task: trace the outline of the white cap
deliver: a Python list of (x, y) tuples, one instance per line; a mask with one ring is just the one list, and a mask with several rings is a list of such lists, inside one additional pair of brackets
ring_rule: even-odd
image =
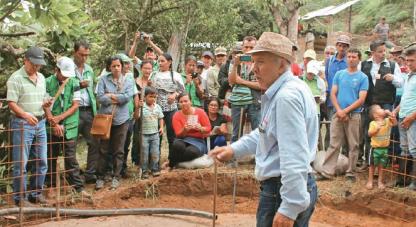
[(309, 49), (305, 51), (304, 54), (303, 58), (310, 58), (314, 60), (316, 60), (316, 52), (314, 50), (310, 49)]
[(66, 77), (74, 77), (76, 76), (75, 72), (76, 68), (74, 61), (70, 58), (66, 57), (62, 57), (57, 60), (57, 66), (60, 70), (63, 76)]
[(315, 75), (318, 75), (320, 70), (320, 64), (319, 62), (315, 60), (310, 60), (312, 61), (308, 62), (307, 67), (307, 73), (311, 73)]

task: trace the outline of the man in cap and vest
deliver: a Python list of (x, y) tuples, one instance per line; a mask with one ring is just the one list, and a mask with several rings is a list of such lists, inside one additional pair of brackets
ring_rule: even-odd
[(310, 164), (314, 160), (317, 144), (319, 125), (316, 106), (313, 95), (304, 82), (294, 77), (291, 71), (292, 53), (292, 43), (288, 38), (276, 33), (264, 32), (253, 49), (247, 53), (252, 55), (254, 65), (253, 69), (261, 89), (265, 91), (261, 101), (261, 121), (258, 128), (227, 147), (218, 147), (211, 151), (210, 155), (221, 161), (226, 161), (234, 158), (238, 159), (246, 155), (256, 154), (255, 176), (261, 183), (259, 205), (257, 211), (257, 226), (307, 226), (314, 209), (317, 197), (317, 187), (314, 179), (311, 174), (312, 170)]
[[(24, 206), (30, 206), (26, 198), (31, 202), (44, 204), (48, 203), (42, 195), (42, 191), (47, 170), (47, 139), (43, 106), (48, 107), (51, 102), (44, 102), (47, 97), (44, 77), (39, 71), (42, 65), (46, 65), (43, 50), (38, 47), (31, 47), (26, 51), (24, 59), (24, 66), (10, 76), (7, 82), (7, 101), (12, 114), (11, 119), (11, 123), (13, 147), (12, 155), (13, 167), (13, 198), (16, 205), (23, 203)], [(26, 168), (29, 157), (33, 157), (32, 174), (30, 178), (30, 186), (28, 196), (26, 194)]]
[(77, 79), (75, 79), (75, 65), (72, 59), (65, 57), (61, 57), (57, 62), (55, 74), (46, 79), (46, 89), (49, 96), (54, 98), (51, 108), (45, 108), (46, 117), (51, 128), (49, 131), (52, 135), (48, 136), (51, 145), (48, 156), (49, 160), (49, 166), (47, 180), (50, 186), (56, 187), (57, 158), (61, 152), (64, 157), (65, 169), (65, 175), (70, 185), (79, 193), (83, 196), (91, 197), (84, 189), (83, 181), (80, 176), (80, 168), (76, 156), (76, 149), (78, 132), (79, 118), (80, 85)]
[(96, 99), (94, 93), (94, 83), (96, 78), (92, 68), (86, 63), (90, 53), (90, 44), (84, 40), (77, 40), (74, 45), (74, 62), (76, 65), (75, 71), (76, 75), (75, 79), (79, 80), (80, 88), (79, 115), (79, 132), (88, 144), (87, 166), (85, 172), (85, 181), (88, 183), (96, 183), (96, 175), (95, 175), (97, 163), (99, 157), (98, 140), (93, 137), (90, 133), (94, 116), (96, 115), (97, 110)]

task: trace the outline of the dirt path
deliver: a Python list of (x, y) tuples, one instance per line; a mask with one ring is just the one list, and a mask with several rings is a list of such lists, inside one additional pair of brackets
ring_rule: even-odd
[[(416, 193), (403, 189), (390, 189), (383, 191), (368, 191), (364, 189), (365, 179), (365, 173), (358, 178), (357, 184), (348, 183), (343, 177), (339, 177), (333, 181), (319, 182), (320, 198), (311, 221), (311, 226), (317, 227), (334, 226), (360, 226), (364, 227), (371, 226), (405, 227), (416, 226)], [(123, 181), (122, 186), (114, 192), (106, 189), (94, 193), (94, 203), (89, 203), (85, 201), (66, 206), (73, 208), (88, 208), (92, 209), (162, 207), (195, 209), (210, 212), (212, 211), (212, 185), (213, 179), (212, 170), (183, 170), (164, 173), (161, 177), (144, 181), (131, 180)], [(236, 214), (231, 214), (232, 200), (232, 170), (222, 167), (219, 172), (217, 210), (219, 215), (218, 226), (255, 226), (255, 216), (258, 199), (258, 183), (252, 177), (252, 166), (239, 171), (236, 206)], [(57, 226), (98, 226), (103, 227), (126, 226), (211, 226), (211, 220), (193, 217), (153, 215), (154, 216), (127, 216), (69, 219), (58, 222), (50, 222), (37, 225), (42, 227)], [(91, 185), (88, 190), (93, 191)]]

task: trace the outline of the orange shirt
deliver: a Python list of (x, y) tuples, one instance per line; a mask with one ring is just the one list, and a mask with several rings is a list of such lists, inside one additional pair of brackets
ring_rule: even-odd
[(207, 115), (202, 109), (194, 107), (194, 114), (190, 115), (186, 115), (181, 112), (183, 111), (179, 111), (175, 113), (172, 119), (173, 128), (177, 136), (180, 132), (181, 133), (187, 122), (198, 123), (203, 127), (204, 127), (206, 134), (205, 136), (198, 130), (191, 130), (187, 132), (186, 136), (190, 137), (199, 138), (205, 138), (207, 134), (209, 134), (211, 130), (211, 125), (209, 119)]

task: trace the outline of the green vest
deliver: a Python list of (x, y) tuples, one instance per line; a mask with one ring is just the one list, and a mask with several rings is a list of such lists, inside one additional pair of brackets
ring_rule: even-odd
[[(97, 112), (97, 105), (95, 96), (94, 91), (94, 86), (97, 82), (97, 79), (94, 73), (92, 68), (87, 64), (85, 64), (84, 67), (83, 77), (84, 79), (88, 78), (91, 81), (93, 81), (93, 83), (89, 83), (89, 86), (86, 88), (90, 99), (90, 102), (93, 113), (93, 116), (95, 116)], [(75, 77), (79, 83), (79, 78)]]
[[(66, 111), (72, 106), (73, 100), (73, 95), (75, 91), (79, 91), (80, 87), (78, 80), (74, 78), (69, 78), (69, 79), (65, 86), (64, 90), (63, 95), (58, 96), (54, 102), (51, 111), (53, 116), (59, 115)], [(66, 139), (72, 139), (78, 137), (79, 114), (79, 110), (76, 110), (76, 112), (62, 121), (65, 131), (65, 135)], [(46, 79), (46, 90), (48, 94), (53, 98), (57, 92), (60, 86), (59, 82), (55, 74)]]

